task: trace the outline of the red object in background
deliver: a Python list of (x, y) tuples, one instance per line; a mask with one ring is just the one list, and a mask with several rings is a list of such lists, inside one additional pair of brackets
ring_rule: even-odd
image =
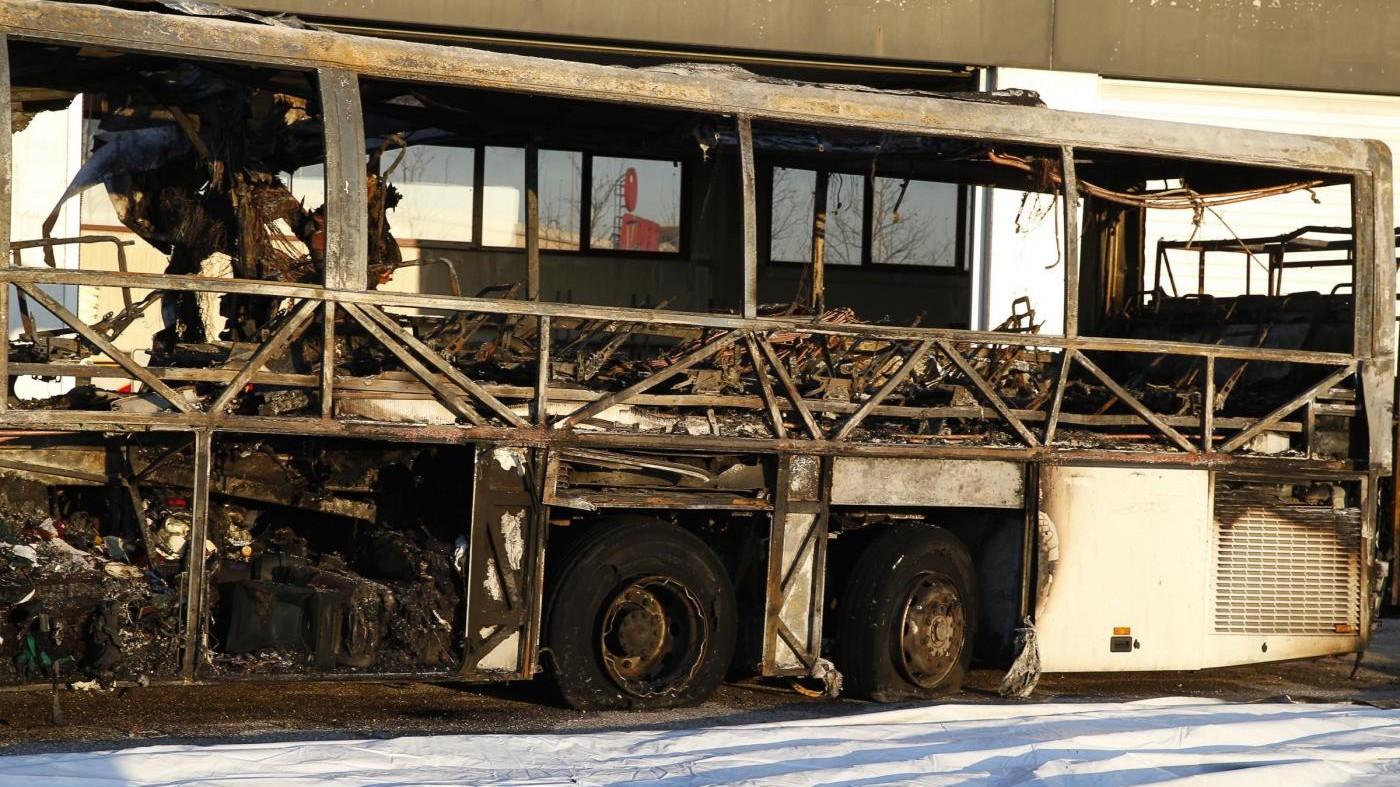
[(622, 215), (618, 248), (628, 250), (637, 250), (656, 251), (660, 250), (661, 232), (661, 225), (656, 222), (629, 213)]
[(631, 213), (636, 210), (639, 186), (637, 173), (635, 168), (629, 168), (624, 172), (623, 187), (623, 194), (625, 207), (627, 212)]

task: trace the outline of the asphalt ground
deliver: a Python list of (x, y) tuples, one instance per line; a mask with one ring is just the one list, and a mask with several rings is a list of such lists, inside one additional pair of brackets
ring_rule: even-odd
[[(384, 737), (429, 734), (585, 732), (627, 729), (669, 729), (724, 724), (745, 724), (863, 713), (890, 707), (846, 699), (832, 700), (805, 696), (783, 681), (728, 684), (700, 707), (644, 712), (580, 712), (560, 707), (544, 680), (492, 687), (395, 682), (298, 682), (127, 687), (109, 691), (25, 690), (0, 692), (0, 754), (93, 750), (171, 743), (215, 743)], [(1352, 702), (1400, 708), (1400, 619), (1385, 620), (1353, 678), (1354, 656), (1188, 672), (1045, 675), (1030, 702), (1112, 701), (1180, 695), (1236, 701)], [(975, 670), (961, 693), (943, 702), (1003, 703), (996, 690), (1002, 676), (997, 670)], [(56, 695), (63, 724), (50, 723)]]

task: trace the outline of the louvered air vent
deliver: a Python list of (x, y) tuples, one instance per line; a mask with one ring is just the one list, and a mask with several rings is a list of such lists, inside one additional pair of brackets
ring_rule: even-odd
[(1215, 533), (1215, 569), (1214, 630), (1218, 633), (1322, 635), (1359, 631), (1361, 620), (1360, 512), (1354, 508), (1335, 509), (1329, 505), (1303, 505), (1279, 498), (1276, 486), (1238, 486), (1221, 484), (1216, 487), (1214, 515)]

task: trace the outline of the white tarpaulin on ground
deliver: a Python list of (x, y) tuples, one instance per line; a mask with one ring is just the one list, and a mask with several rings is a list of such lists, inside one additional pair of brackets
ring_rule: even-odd
[(744, 726), (583, 734), (455, 735), (393, 739), (148, 747), (117, 751), (0, 757), (0, 785), (105, 787), (119, 785), (220, 785), (297, 787), (307, 785), (597, 785), (610, 784), (687, 785), (732, 784), (777, 785), (994, 784), (1115, 785), (1152, 783), (1258, 785), (1400, 784), (1400, 711), (1341, 705), (1241, 704), (1178, 698), (1121, 703), (993, 705), (938, 705), (839, 717)]

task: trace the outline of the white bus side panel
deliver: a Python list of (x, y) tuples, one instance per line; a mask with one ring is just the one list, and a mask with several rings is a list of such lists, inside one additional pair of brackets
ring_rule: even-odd
[[(1050, 544), (1041, 557), (1050, 578), (1040, 601), (1036, 624), (1044, 672), (1195, 669), (1201, 665), (1204, 633), (1207, 627), (1211, 533), (1209, 472), (1196, 468), (1044, 467), (1040, 484), (1042, 541)], [(1111, 650), (1116, 635), (1119, 647), (1127, 650)]]
[(1359, 513), (1355, 510), (1303, 504), (1269, 494), (1278, 485), (1214, 482), (1209, 471), (1185, 468), (1045, 467), (1040, 478), (1040, 529), (1043, 584), (1035, 620), (1044, 672), (1185, 670), (1356, 652), (1365, 646), (1361, 626), (1362, 584)]

